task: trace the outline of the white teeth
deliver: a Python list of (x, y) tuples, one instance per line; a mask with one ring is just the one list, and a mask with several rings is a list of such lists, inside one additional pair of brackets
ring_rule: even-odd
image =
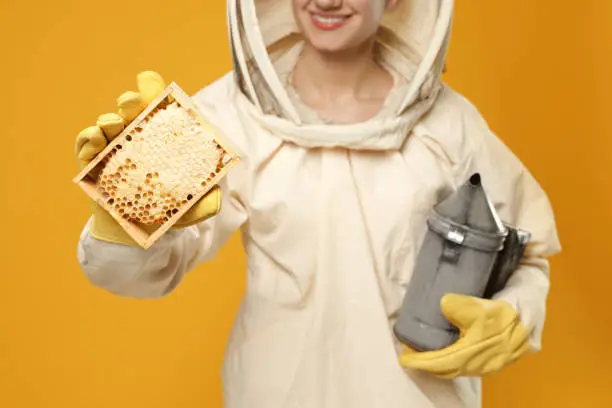
[(317, 15), (313, 15), (314, 19), (320, 22), (327, 24), (332, 24), (344, 22), (347, 18), (345, 17), (325, 17)]

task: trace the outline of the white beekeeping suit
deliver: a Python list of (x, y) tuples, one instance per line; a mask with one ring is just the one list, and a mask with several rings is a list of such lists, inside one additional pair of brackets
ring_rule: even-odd
[(193, 267), (212, 258), (234, 231), (241, 230), (248, 261), (247, 288), (229, 343), (223, 371), (225, 405), (229, 408), (385, 408), (480, 407), (480, 380), (471, 378), (441, 380), (422, 372), (404, 370), (398, 363), (400, 348), (392, 330), (426, 227), (426, 218), (433, 205), (477, 170), (503, 220), (528, 230), (534, 235), (523, 264), (499, 296), (521, 312), (521, 321), (531, 332), (532, 348), (539, 348), (548, 286), (548, 257), (560, 251), (553, 214), (547, 196), (520, 161), (492, 134), (475, 107), (440, 81), (452, 18), (453, 0), (406, 0), (385, 20), (379, 36), (382, 62), (394, 76), (396, 86), (378, 116), (363, 123), (342, 126), (328, 123), (301, 104), (288, 78), (301, 46), (288, 0), (229, 0), (228, 20), (236, 70), (194, 95), (195, 102), (240, 150), (243, 160), (221, 184), (224, 200), (220, 215), (192, 227), (171, 231), (148, 250), (93, 239), (86, 226), (81, 236), (78, 253), (82, 268), (93, 283), (122, 296), (157, 297), (169, 293)]

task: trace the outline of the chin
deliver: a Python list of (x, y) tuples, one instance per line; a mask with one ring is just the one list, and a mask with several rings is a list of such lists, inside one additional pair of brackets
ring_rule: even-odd
[(341, 52), (351, 48), (349, 43), (343, 40), (335, 40), (327, 38), (307, 38), (307, 42), (311, 45), (310, 46), (320, 52), (328, 53), (332, 53)]

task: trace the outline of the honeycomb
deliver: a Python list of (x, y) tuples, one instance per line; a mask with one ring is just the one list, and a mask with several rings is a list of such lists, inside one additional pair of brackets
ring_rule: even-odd
[(139, 123), (105, 156), (96, 182), (96, 186), (111, 209), (128, 221), (148, 225), (161, 224), (169, 220), (185, 206), (192, 205), (194, 197), (198, 197), (211, 188), (210, 183), (233, 158), (216, 140), (214, 134), (200, 123), (197, 116), (188, 109), (183, 108), (177, 101), (167, 99), (156, 107)]

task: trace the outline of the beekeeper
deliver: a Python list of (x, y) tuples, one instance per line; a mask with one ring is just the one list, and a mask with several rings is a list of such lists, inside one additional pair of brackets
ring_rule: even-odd
[[(248, 261), (246, 292), (229, 343), (223, 369), (224, 399), (227, 408), (379, 408), (480, 407), (480, 377), (495, 372), (540, 347), (549, 279), (548, 257), (560, 251), (553, 213), (546, 194), (517, 157), (493, 134), (474, 106), (441, 81), (453, 13), (453, 0), (229, 0), (228, 5), (230, 36), (236, 69), (192, 97), (200, 108), (238, 149), (243, 158), (222, 183), (183, 217), (180, 224), (147, 250), (140, 249), (99, 207), (83, 230), (78, 247), (78, 260), (91, 282), (117, 295), (146, 298), (162, 297), (172, 291), (194, 266), (211, 259), (234, 232), (241, 230)], [(458, 343), (441, 351), (417, 353), (402, 346), (391, 332), (426, 228), (426, 218), (432, 207), (473, 173), (478, 171), (502, 219), (534, 234), (522, 263), (504, 290), (489, 301), (451, 294), (443, 299), (443, 312), (463, 333)], [(139, 92), (128, 92), (119, 98), (119, 113), (102, 115), (96, 125), (82, 131), (77, 138), (77, 155), (84, 164), (97, 154), (165, 85), (154, 71), (138, 75)]]

